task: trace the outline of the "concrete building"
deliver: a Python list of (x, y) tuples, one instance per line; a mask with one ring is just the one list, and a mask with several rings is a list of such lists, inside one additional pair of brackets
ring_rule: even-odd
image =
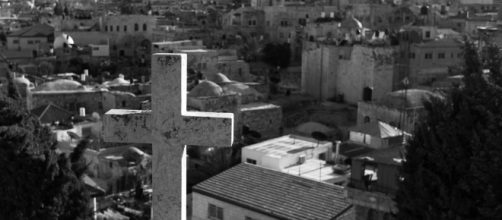
[(52, 45), (54, 40), (54, 28), (48, 25), (41, 24), (37, 24), (32, 26), (24, 28), (18, 31), (12, 33), (7, 36), (7, 50), (24, 50), (37, 51), (33, 53), (41, 54), (48, 51)]
[(395, 74), (394, 56), (395, 48), (388, 46), (370, 46), (364, 45), (344, 46), (340, 46), (324, 44), (319, 44), (320, 47), (304, 51), (302, 55), (302, 92), (313, 96), (320, 100), (335, 99), (341, 100), (351, 103), (356, 103), (363, 100), (378, 100), (385, 96), (388, 92), (392, 91)]
[(354, 216), (356, 220), (379, 219), (394, 220), (393, 214), (396, 214), (398, 210), (394, 201), (395, 194), (398, 188), (399, 174), (399, 168), (402, 162), (401, 147), (395, 147), (386, 149), (373, 151), (362, 155), (352, 159), (350, 183), (346, 188), (347, 198), (354, 206)]
[(336, 157), (333, 151), (333, 146), (332, 142), (324, 141), (318, 141), (314, 139), (296, 135), (287, 135), (268, 140), (255, 144), (247, 146), (242, 149), (242, 162), (256, 165), (261, 167), (278, 171), (317, 181), (333, 184), (343, 184), (347, 179), (346, 175), (334, 173), (332, 163)]
[(250, 7), (242, 7), (231, 11), (227, 13), (222, 16), (222, 25), (223, 29), (231, 32), (232, 33), (236, 33), (238, 32), (246, 36), (259, 36), (264, 34), (265, 28), (265, 13), (263, 10)]
[(243, 219), (250, 220), (254, 219), (269, 220), (287, 219), (294, 220), (321, 219), (352, 219), (351, 205), (345, 201), (342, 187), (314, 181), (249, 164), (240, 164), (193, 187), (192, 200), (192, 220), (219, 219)]
[(409, 60), (410, 58), (409, 75), (409, 80), (412, 85), (421, 85), (430, 83), (436, 80), (439, 80), (448, 77), (450, 74), (450, 69), (453, 67), (458, 67), (463, 62), (462, 43), (456, 39), (446, 38), (441, 39), (412, 44), (410, 47)]

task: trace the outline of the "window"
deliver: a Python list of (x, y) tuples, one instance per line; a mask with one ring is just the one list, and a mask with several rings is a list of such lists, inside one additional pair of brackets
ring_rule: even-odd
[(106, 33), (108, 30), (108, 26), (105, 25), (104, 28)]
[(111, 24), (109, 27), (110, 32), (113, 32), (113, 26)]
[(143, 24), (143, 31), (147, 31), (147, 24)]
[(432, 53), (425, 53), (425, 59), (432, 59)]
[(318, 155), (318, 159), (321, 160), (325, 160), (326, 158), (326, 153), (322, 153)]
[(119, 32), (120, 30), (120, 28), (118, 24), (116, 27), (116, 31)]
[(123, 27), (123, 31), (126, 32), (127, 32), (127, 25), (124, 25)]
[(257, 218), (253, 218), (248, 216), (245, 216), (245, 220), (259, 220)]
[(416, 53), (412, 52), (410, 53), (409, 54), (409, 58), (411, 59), (415, 59), (415, 54)]
[(32, 40), (28, 40), (27, 43), (29, 44), (33, 44), (33, 41)]
[(136, 22), (134, 25), (134, 30), (137, 31), (139, 30), (139, 26)]
[(365, 123), (369, 123), (370, 121), (370, 117), (369, 116), (365, 116), (363, 122)]
[(444, 59), (445, 57), (445, 53), (438, 53), (438, 59)]
[(208, 207), (208, 218), (212, 220), (222, 220), (224, 219), (223, 212), (223, 208), (217, 206), (212, 204), (209, 204)]
[(430, 31), (426, 31), (425, 34), (425, 38), (430, 38), (431, 36), (431, 32)]
[(257, 163), (257, 161), (253, 159), (247, 158), (246, 159), (246, 163), (252, 164), (256, 165)]
[(19, 44), (19, 40), (13, 40), (13, 44)]

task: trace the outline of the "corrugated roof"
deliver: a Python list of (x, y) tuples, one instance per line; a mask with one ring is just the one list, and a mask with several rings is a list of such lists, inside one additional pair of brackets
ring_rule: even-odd
[(195, 186), (192, 191), (208, 196), (264, 214), (278, 219), (301, 220), (328, 220), (340, 215), (349, 209), (351, 205), (345, 198), (343, 188), (338, 186), (315, 181), (263, 168), (253, 165), (242, 163), (226, 171)]

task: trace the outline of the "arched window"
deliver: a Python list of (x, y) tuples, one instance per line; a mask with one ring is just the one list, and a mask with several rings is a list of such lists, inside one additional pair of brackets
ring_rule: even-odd
[(136, 22), (134, 25), (134, 30), (137, 31), (139, 30), (139, 26)]
[(110, 32), (113, 32), (113, 26), (111, 24), (109, 27)]
[(369, 123), (370, 121), (370, 117), (369, 116), (365, 116), (363, 120), (364, 123)]
[(143, 31), (147, 31), (147, 24), (143, 24)]

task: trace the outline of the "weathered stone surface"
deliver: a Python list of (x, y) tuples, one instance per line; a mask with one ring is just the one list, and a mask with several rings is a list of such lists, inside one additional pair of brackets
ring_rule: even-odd
[(151, 143), (151, 111), (147, 110), (134, 110), (116, 109), (112, 109), (105, 114), (103, 121), (107, 128), (114, 128), (112, 129), (104, 129), (103, 134), (104, 140), (107, 142), (112, 142), (141, 143)]
[(105, 118), (105, 127), (107, 140), (113, 140), (117, 142), (145, 142), (153, 144), (153, 220), (168, 219), (186, 219), (186, 154), (184, 145), (223, 146), (231, 146), (233, 139), (233, 113), (190, 112), (186, 110), (187, 99), (186, 95), (187, 77), (186, 69), (187, 63), (186, 54), (154, 54), (152, 58), (152, 115), (148, 114), (148, 111), (114, 110), (108, 112)]

